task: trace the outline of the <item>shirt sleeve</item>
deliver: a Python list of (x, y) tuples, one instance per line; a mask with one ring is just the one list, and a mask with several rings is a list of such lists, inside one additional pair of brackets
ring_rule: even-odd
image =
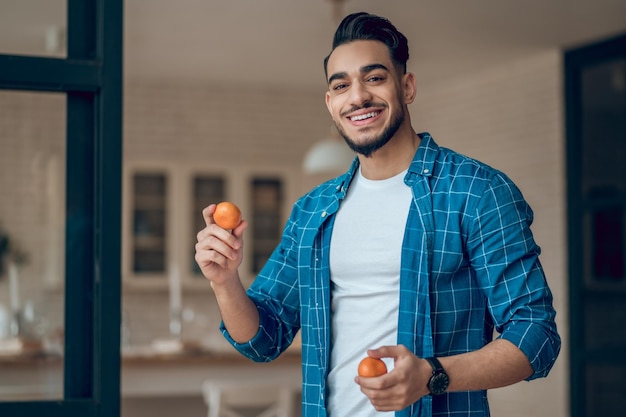
[(256, 305), (259, 314), (260, 324), (258, 332), (251, 340), (245, 343), (238, 343), (232, 339), (222, 321), (220, 329), (226, 340), (242, 354), (255, 362), (268, 362), (276, 358), (290, 346), (300, 326), (300, 308), (297, 282), (295, 241), (291, 232), (295, 227), (294, 223), (290, 220), (285, 228), (281, 241), (255, 280), (247, 291), (248, 295)]
[(500, 338), (508, 340), (518, 347), (528, 358), (535, 372), (527, 380), (546, 376), (552, 367), (559, 353), (561, 341), (556, 328), (552, 294), (548, 286), (544, 272), (539, 260), (540, 248), (535, 242), (530, 227), (533, 220), (533, 214), (518, 188), (504, 174), (500, 173), (495, 176), (481, 197), (476, 209), (476, 216), (468, 243), (468, 249), (479, 283), (486, 296), (489, 310)]

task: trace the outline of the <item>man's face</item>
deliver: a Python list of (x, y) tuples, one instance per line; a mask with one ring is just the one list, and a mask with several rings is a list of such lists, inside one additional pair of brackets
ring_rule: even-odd
[(338, 130), (352, 150), (367, 157), (387, 143), (394, 135), (405, 120), (405, 105), (408, 101), (404, 89), (405, 77), (398, 73), (392, 61), (386, 45), (377, 41), (354, 41), (337, 47), (330, 56), (327, 67), (329, 89), (326, 95), (326, 105)]

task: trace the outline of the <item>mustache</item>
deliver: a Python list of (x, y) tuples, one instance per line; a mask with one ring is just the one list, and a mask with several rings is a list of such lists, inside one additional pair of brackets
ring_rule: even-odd
[(364, 105), (358, 106), (353, 106), (347, 110), (346, 110), (341, 113), (340, 112), (341, 117), (345, 117), (349, 114), (360, 110), (364, 110), (375, 107), (378, 108), (386, 108), (387, 106), (382, 103), (378, 103), (373, 102), (369, 103), (365, 103)]

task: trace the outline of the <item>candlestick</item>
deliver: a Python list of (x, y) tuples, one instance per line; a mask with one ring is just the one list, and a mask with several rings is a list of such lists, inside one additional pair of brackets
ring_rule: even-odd
[(171, 311), (180, 311), (181, 307), (181, 280), (180, 273), (179, 269), (177, 265), (173, 265), (170, 267), (169, 280), (169, 302)]
[(10, 262), (8, 270), (9, 276), (9, 281), (10, 307), (12, 313), (16, 312), (20, 310), (19, 282), (18, 281), (18, 267), (14, 262)]
[(169, 324), (170, 335), (178, 339), (181, 337), (182, 331), (182, 322), (181, 318), (182, 304), (181, 300), (182, 296), (181, 291), (181, 278), (179, 269), (177, 265), (173, 265), (170, 267), (169, 280)]
[(18, 336), (20, 332), (21, 311), (20, 310), (21, 306), (19, 292), (19, 286), (18, 267), (15, 262), (11, 261), (9, 264), (9, 285), (10, 307), (10, 315), (11, 319), (10, 324), (10, 332), (12, 336)]

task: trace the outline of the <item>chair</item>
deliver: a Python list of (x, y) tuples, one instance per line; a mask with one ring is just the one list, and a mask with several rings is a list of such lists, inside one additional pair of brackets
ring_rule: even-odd
[(246, 417), (236, 410), (256, 408), (263, 410), (255, 417), (291, 417), (295, 406), (295, 397), (301, 391), (300, 380), (296, 381), (292, 378), (272, 375), (260, 379), (251, 378), (230, 378), (225, 376), (218, 379), (205, 380), (202, 385), (203, 398), (208, 408), (207, 417)]

